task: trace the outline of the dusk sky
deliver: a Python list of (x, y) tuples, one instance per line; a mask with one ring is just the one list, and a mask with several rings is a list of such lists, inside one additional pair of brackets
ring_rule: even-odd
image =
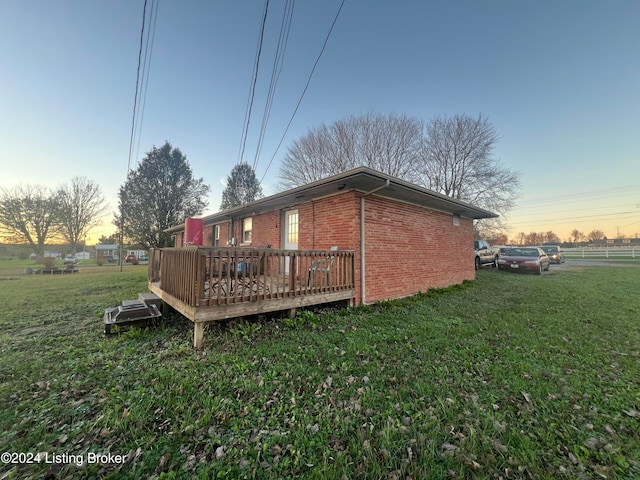
[[(574, 228), (586, 233), (598, 227), (608, 236), (640, 236), (640, 6), (639, 0), (493, 1), (346, 0), (298, 111), (279, 149), (279, 144), (343, 0), (296, 1), (288, 43), (260, 154), (256, 152), (285, 1), (270, 1), (244, 161), (255, 166), (266, 196), (275, 193), (280, 162), (292, 142), (324, 123), (366, 113), (403, 114), (426, 120), (437, 116), (461, 114), (487, 116), (501, 136), (493, 156), (521, 175), (522, 190), (518, 205), (508, 217), (512, 239), (519, 232), (554, 230), (564, 240)], [(27, 184), (55, 187), (79, 175), (98, 182), (113, 211), (117, 206), (116, 192), (126, 179), (144, 0), (0, 0), (0, 186)], [(140, 111), (141, 127), (133, 149), (132, 169), (153, 145), (160, 146), (167, 140), (186, 155), (194, 174), (212, 187), (207, 213), (218, 211), (224, 180), (238, 160), (264, 1), (175, 1), (159, 0), (150, 62)], [(112, 233), (111, 216), (104, 219), (106, 233)]]

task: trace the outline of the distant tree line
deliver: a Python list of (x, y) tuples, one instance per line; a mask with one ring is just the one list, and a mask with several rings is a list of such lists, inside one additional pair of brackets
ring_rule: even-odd
[(45, 243), (60, 240), (67, 242), (74, 252), (90, 231), (101, 223), (101, 219), (107, 213), (108, 207), (100, 188), (96, 183), (84, 177), (73, 177), (69, 184), (64, 184), (54, 189), (36, 185), (22, 185), (11, 188), (0, 188), (0, 236), (10, 243), (28, 243), (37, 255), (44, 255)]
[[(493, 244), (503, 244), (507, 245), (511, 244), (524, 245), (539, 245), (546, 242), (552, 242), (568, 244), (576, 244), (595, 241), (606, 238), (604, 232), (599, 229), (594, 229), (587, 234), (575, 229), (570, 232), (570, 237), (563, 242), (558, 235), (554, 231), (538, 232), (519, 232), (514, 238), (510, 239), (504, 234), (493, 237), (485, 237), (491, 240)], [(624, 234), (619, 234), (617, 238), (624, 238)]]

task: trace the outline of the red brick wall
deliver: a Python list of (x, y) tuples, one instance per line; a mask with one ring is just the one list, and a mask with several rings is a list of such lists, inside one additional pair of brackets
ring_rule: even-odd
[(298, 207), (299, 217), (299, 249), (306, 250), (315, 250), (328, 249), (333, 246), (338, 246), (340, 250), (359, 250), (359, 201), (355, 192), (345, 192), (345, 193), (305, 203)]
[[(271, 212), (253, 216), (252, 225), (252, 239), (251, 246), (255, 248), (270, 245), (274, 248), (280, 248), (280, 234), (281, 212), (278, 211)], [(238, 222), (240, 227), (241, 231), (241, 222)]]
[(438, 288), (460, 283), (464, 280), (475, 278), (473, 258), (473, 235), (472, 220), (461, 218), (459, 227), (454, 226), (452, 215), (375, 196), (365, 198), (365, 243), (366, 253), (365, 304), (381, 300), (407, 296), (433, 288)]
[[(237, 238), (238, 246), (249, 248), (264, 247), (269, 244), (274, 248), (279, 248), (280, 244), (280, 211), (276, 211), (252, 216), (252, 242), (245, 244), (242, 241), (242, 232), (243, 218), (237, 218), (231, 223), (227, 222), (219, 223), (220, 231), (219, 246), (223, 248), (227, 246), (232, 237)], [(205, 245), (212, 245), (212, 239), (213, 225), (205, 225), (205, 238), (209, 238), (209, 242)]]
[(175, 235), (175, 242), (174, 246), (177, 247), (182, 247), (183, 245), (184, 230), (180, 232), (176, 232)]
[[(381, 300), (404, 297), (433, 288), (438, 288), (460, 283), (466, 279), (475, 279), (473, 256), (473, 236), (472, 219), (460, 218), (460, 226), (453, 226), (453, 215), (372, 195), (365, 198), (366, 240), (366, 304)], [(299, 250), (321, 250), (336, 246), (341, 250), (352, 250), (356, 252), (355, 259), (356, 303), (360, 303), (361, 298), (360, 271), (360, 202), (361, 194), (350, 191), (301, 204), (297, 207), (299, 215)], [(274, 248), (281, 248), (281, 210), (253, 216), (252, 241), (247, 247), (263, 247), (270, 244)], [(220, 246), (226, 246), (231, 236), (235, 236), (240, 243), (242, 235), (242, 219), (236, 219), (233, 223), (234, 231), (230, 233), (230, 224), (226, 222), (220, 223)], [(206, 225), (205, 236), (211, 245), (212, 226)], [(181, 241), (182, 232), (177, 232), (176, 242)]]
[(208, 246), (214, 245), (213, 244), (213, 226), (211, 225), (205, 225), (203, 228), (203, 245)]
[(231, 237), (230, 232), (230, 224), (228, 221), (224, 221), (226, 222), (219, 223), (220, 229), (219, 247), (227, 247)]
[(359, 254), (360, 238), (360, 210), (359, 195), (355, 192), (349, 191), (344, 193), (316, 200), (299, 205), (299, 250), (328, 250), (333, 246), (337, 246), (339, 250), (352, 250), (356, 252), (354, 263), (356, 287), (356, 298), (360, 299), (360, 258)]

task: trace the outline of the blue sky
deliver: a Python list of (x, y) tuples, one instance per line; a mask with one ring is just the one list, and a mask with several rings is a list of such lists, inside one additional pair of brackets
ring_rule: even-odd
[[(266, 194), (274, 194), (280, 162), (291, 142), (321, 124), (369, 112), (404, 114), (423, 119), (452, 114), (486, 115), (502, 135), (494, 154), (507, 167), (521, 172), (522, 192), (518, 207), (510, 214), (511, 233), (554, 230), (564, 239), (574, 227), (586, 233), (597, 227), (610, 237), (640, 233), (640, 2), (582, 0), (521, 2), (452, 0), (448, 2), (347, 0), (299, 109), (280, 149), (276, 150), (342, 0), (338, 0), (296, 1), (286, 54), (257, 167)], [(126, 178), (143, 0), (86, 1), (0, 0), (0, 185), (35, 184), (53, 187), (81, 175), (99, 183), (113, 210), (117, 207), (116, 191)], [(196, 176), (212, 186), (207, 213), (218, 210), (224, 179), (237, 162), (264, 1), (160, 1), (140, 129), (133, 151), (132, 167), (150, 148), (167, 140), (184, 152)], [(285, 1), (270, 1), (253, 112), (243, 159), (253, 164)]]

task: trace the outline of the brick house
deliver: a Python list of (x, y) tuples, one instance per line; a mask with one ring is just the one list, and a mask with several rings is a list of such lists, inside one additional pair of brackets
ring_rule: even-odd
[(433, 288), (445, 287), (475, 278), (473, 255), (473, 220), (498, 216), (493, 213), (366, 167), (356, 169), (289, 190), (237, 207), (198, 219), (195, 235), (189, 231), (187, 223), (167, 229), (175, 236), (175, 247), (191, 245), (190, 238), (201, 239), (196, 244), (219, 247), (257, 248), (264, 247), (287, 250), (328, 250), (333, 247), (354, 252), (355, 297), (352, 304), (367, 304), (382, 300), (405, 297)]
[(112, 263), (118, 261), (119, 257), (118, 253), (119, 249), (119, 246), (114, 244), (99, 244), (95, 246), (96, 256), (96, 262), (99, 264), (108, 263)]

